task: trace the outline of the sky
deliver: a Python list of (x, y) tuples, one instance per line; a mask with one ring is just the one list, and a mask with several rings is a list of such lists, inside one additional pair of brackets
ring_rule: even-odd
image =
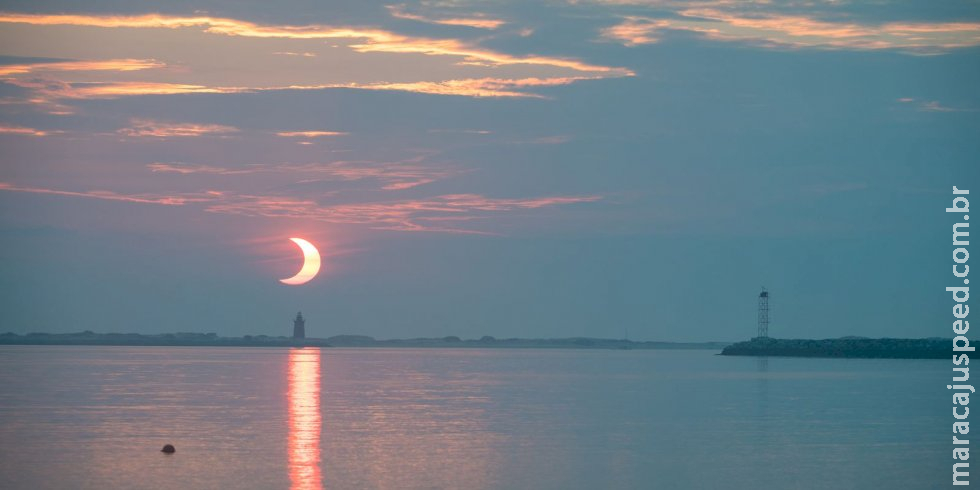
[[(951, 187), (980, 188), (980, 7), (969, 1), (812, 1), (584, 0), (529, 2), (440, 0), (416, 2), (102, 1), (3, 1), (0, 12), (0, 332), (214, 332), (220, 335), (290, 335), (295, 312), (302, 310), (310, 338), (352, 333), (383, 338), (442, 337), (593, 337), (677, 341), (739, 341), (756, 335), (756, 298), (763, 286), (771, 292), (771, 337), (791, 338), (948, 336), (951, 234)], [(313, 281), (294, 287), (278, 282), (300, 270), (303, 258), (289, 237), (304, 237), (319, 248), (324, 266)]]

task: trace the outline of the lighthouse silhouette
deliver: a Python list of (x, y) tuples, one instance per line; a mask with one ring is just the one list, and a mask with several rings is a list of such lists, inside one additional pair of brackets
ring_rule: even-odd
[(303, 317), (301, 312), (298, 313), (294, 321), (293, 339), (305, 339), (305, 321)]

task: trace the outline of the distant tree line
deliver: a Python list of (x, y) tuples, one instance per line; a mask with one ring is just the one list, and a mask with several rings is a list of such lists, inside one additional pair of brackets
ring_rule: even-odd
[(723, 349), (722, 355), (739, 356), (776, 356), (809, 357), (864, 358), (890, 358), (943, 359), (951, 357), (951, 339), (932, 338), (922, 339), (911, 339), (846, 337), (835, 339), (812, 340), (808, 339), (779, 339), (758, 337), (747, 341), (733, 344)]

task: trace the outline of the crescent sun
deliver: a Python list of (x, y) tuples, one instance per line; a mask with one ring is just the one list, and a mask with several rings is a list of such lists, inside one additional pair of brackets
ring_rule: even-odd
[(299, 246), (304, 256), (304, 262), (302, 267), (298, 273), (291, 277), (279, 281), (288, 285), (301, 285), (313, 279), (319, 271), (321, 264), (320, 254), (314, 245), (307, 241), (301, 238), (291, 238), (289, 239)]

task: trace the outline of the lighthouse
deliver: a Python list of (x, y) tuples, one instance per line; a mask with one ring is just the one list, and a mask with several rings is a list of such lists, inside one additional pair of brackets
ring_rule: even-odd
[(305, 321), (300, 311), (298, 313), (294, 321), (293, 339), (305, 339)]

